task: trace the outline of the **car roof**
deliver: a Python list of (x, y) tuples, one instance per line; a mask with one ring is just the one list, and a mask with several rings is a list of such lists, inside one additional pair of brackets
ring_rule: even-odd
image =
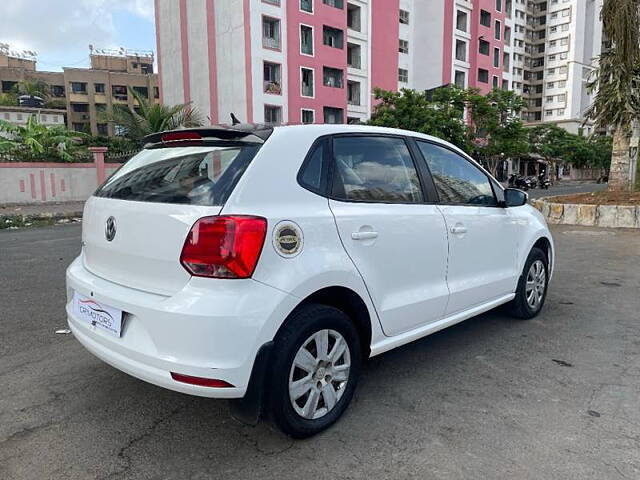
[(375, 134), (408, 136), (422, 139), (447, 146), (461, 153), (466, 156), (468, 156), (465, 152), (456, 146), (440, 138), (425, 134), (413, 131), (401, 129), (366, 125), (358, 124), (309, 124), (305, 125), (290, 125), (274, 126), (273, 129), (279, 133), (296, 135), (303, 128), (306, 134), (312, 133), (317, 136), (347, 133)]

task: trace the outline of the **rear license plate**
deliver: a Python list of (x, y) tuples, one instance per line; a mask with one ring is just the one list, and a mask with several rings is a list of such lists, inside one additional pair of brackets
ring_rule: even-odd
[(73, 311), (77, 318), (93, 326), (104, 330), (117, 337), (120, 337), (122, 321), (122, 311), (98, 302), (92, 298), (85, 297), (74, 291), (73, 304)]

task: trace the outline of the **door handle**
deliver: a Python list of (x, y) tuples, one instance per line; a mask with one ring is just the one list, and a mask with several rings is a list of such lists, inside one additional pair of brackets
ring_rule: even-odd
[(451, 233), (456, 234), (462, 234), (467, 233), (467, 228), (462, 225), (456, 225), (456, 226), (450, 228)]
[(370, 231), (364, 231), (362, 232), (352, 232), (351, 236), (353, 240), (365, 240), (374, 239), (378, 237), (378, 232)]

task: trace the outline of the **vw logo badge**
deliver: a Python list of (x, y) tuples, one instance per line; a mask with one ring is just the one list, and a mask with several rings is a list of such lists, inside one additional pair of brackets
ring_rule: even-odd
[(107, 220), (106, 222), (105, 233), (106, 240), (110, 242), (111, 241), (113, 240), (116, 234), (116, 222), (114, 217), (110, 216)]

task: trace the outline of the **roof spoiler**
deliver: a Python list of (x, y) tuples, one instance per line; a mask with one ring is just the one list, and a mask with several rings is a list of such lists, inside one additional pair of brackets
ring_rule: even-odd
[(187, 144), (192, 145), (205, 145), (222, 141), (261, 144), (265, 142), (273, 132), (273, 128), (269, 126), (253, 124), (238, 124), (233, 126), (223, 125), (218, 125), (206, 127), (189, 128), (160, 132), (149, 135), (144, 138), (145, 148), (154, 148), (173, 145), (174, 146)]

